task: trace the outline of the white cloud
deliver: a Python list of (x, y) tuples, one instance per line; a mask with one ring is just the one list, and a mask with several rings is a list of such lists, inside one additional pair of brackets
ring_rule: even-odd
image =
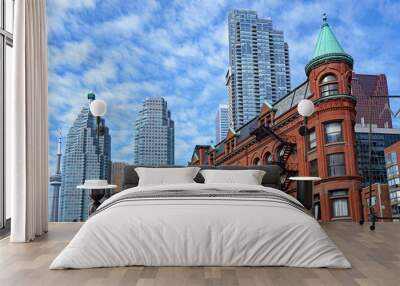
[(124, 15), (115, 19), (108, 21), (102, 23), (96, 26), (93, 31), (97, 36), (119, 36), (117, 35), (129, 36), (133, 34), (133, 33), (137, 33), (141, 31), (141, 24), (144, 19), (135, 14), (128, 15)]
[[(176, 163), (187, 163), (196, 144), (207, 144), (214, 139), (214, 119), (216, 106), (227, 101), (227, 93), (225, 85), (225, 75), (228, 63), (228, 40), (227, 17), (229, 8), (249, 8), (258, 11), (259, 17), (271, 17), (275, 28), (283, 30), (289, 46), (293, 88), (305, 78), (304, 67), (312, 53), (321, 21), (321, 14), (327, 11), (330, 24), (346, 51), (355, 56), (355, 71), (374, 73), (384, 72), (388, 74), (389, 89), (393, 92), (400, 93), (399, 71), (395, 65), (400, 59), (399, 50), (393, 48), (398, 44), (396, 15), (386, 16), (398, 10), (394, 2), (380, 2), (378, 6), (372, 1), (364, 1), (362, 10), (357, 1), (331, 1), (327, 2), (307, 1), (225, 1), (215, 0), (193, 1), (181, 0), (164, 2), (107, 0), (101, 1), (48, 1), (49, 31), (49, 60), (50, 64), (49, 87), (50, 129), (54, 130), (62, 125), (65, 134), (81, 108), (86, 102), (85, 94), (93, 88), (97, 96), (107, 101), (109, 108), (106, 118), (113, 138), (113, 159), (129, 161), (133, 152), (133, 123), (145, 97), (154, 95), (166, 97), (176, 125)], [(368, 18), (370, 12), (382, 17), (381, 22)]]
[(177, 67), (177, 62), (175, 58), (173, 57), (168, 57), (163, 59), (163, 64), (166, 69), (170, 71), (175, 71)]
[(49, 51), (49, 63), (50, 69), (58, 68), (63, 67), (68, 67), (79, 68), (81, 64), (85, 62), (88, 58), (92, 50), (94, 50), (94, 46), (91, 40), (87, 39), (78, 42), (66, 42), (61, 48), (50, 46)]
[(72, 24), (76, 24), (78, 19), (74, 19), (70, 12), (76, 12), (82, 10), (93, 10), (96, 6), (96, 0), (53, 0), (47, 2), (48, 29), (49, 35), (65, 33), (66, 25), (68, 23)]
[(52, 0), (54, 7), (56, 7), (60, 10), (64, 11), (71, 10), (79, 10), (83, 8), (94, 8), (96, 4), (96, 0)]
[(103, 62), (85, 72), (83, 76), (84, 81), (87, 86), (92, 87), (101, 87), (105, 86), (107, 82), (116, 78), (116, 75), (117, 71), (114, 63), (108, 60), (104, 60)]

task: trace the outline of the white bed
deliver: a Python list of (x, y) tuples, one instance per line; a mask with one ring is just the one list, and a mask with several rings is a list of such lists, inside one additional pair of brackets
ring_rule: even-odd
[[(202, 184), (193, 183), (137, 187), (126, 190), (112, 197), (103, 203), (96, 214), (89, 218), (69, 244), (51, 264), (50, 269), (108, 267), (135, 265), (156, 266), (277, 266), (351, 268), (350, 264), (341, 252), (326, 234), (314, 218), (303, 212), (299, 202), (292, 197), (278, 190), (261, 186), (232, 184)], [(192, 195), (198, 192), (199, 196)]]

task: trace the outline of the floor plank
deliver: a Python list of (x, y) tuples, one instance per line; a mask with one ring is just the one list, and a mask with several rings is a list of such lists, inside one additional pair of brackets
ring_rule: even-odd
[(379, 223), (375, 232), (369, 230), (368, 225), (360, 226), (354, 223), (346, 222), (336, 222), (323, 225), (330, 237), (345, 254), (352, 264), (353, 269), (313, 269), (277, 267), (128, 267), (75, 270), (62, 270), (52, 271), (48, 270), (50, 263), (80, 228), (81, 223), (50, 223), (48, 234), (28, 244), (9, 243), (8, 238), (0, 240), (0, 285), (5, 286), (30, 285), (64, 285), (68, 286), (77, 285), (125, 285), (148, 286), (182, 286), (186, 285), (201, 286), (218, 286), (222, 285), (233, 286), (300, 285), (312, 286), (317, 285), (355, 285), (368, 286), (372, 285), (383, 286), (398, 285), (400, 269), (400, 223)]

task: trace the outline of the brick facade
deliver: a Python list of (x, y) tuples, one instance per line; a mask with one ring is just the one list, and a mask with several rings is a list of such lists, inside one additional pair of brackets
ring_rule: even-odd
[[(372, 184), (371, 187), (371, 204), (374, 210), (374, 212), (377, 216), (386, 219), (380, 219), (377, 221), (391, 221), (392, 213), (391, 208), (391, 204), (389, 194), (389, 188), (387, 184)], [(364, 213), (364, 217), (366, 218), (370, 215), (369, 202), (370, 194), (369, 187), (362, 188), (362, 201), (364, 208), (363, 207)]]
[[(356, 119), (356, 99), (351, 95), (352, 73), (352, 62), (333, 57), (307, 67), (307, 73), (308, 80), (281, 100), (272, 105), (266, 102), (257, 117), (237, 130), (230, 130), (225, 140), (214, 146), (196, 146), (191, 162), (194, 165), (246, 165), (266, 164), (272, 161), (279, 164), (286, 170), (282, 175), (282, 181), (286, 192), (296, 196), (295, 184), (287, 180), (288, 175), (296, 174), (302, 176), (310, 175), (310, 161), (313, 165), (312, 172), (323, 179), (315, 184), (314, 195), (316, 209), (320, 210), (318, 217), (321, 221), (326, 222), (334, 220), (347, 220), (358, 221), (362, 219), (362, 209), (360, 193), (360, 185), (361, 179), (358, 174), (354, 126)], [(303, 118), (297, 113), (297, 103), (293, 105), (294, 100), (299, 100), (297, 93), (304, 90), (304, 97), (314, 101), (315, 111), (308, 119), (308, 128), (315, 131), (315, 139), (312, 149), (307, 152), (307, 162), (304, 154), (306, 139), (298, 133), (303, 123)], [(340, 133), (327, 134), (328, 124), (340, 129)], [(323, 94), (323, 87), (330, 84), (334, 88), (334, 92)], [(290, 105), (284, 102), (292, 95)], [(330, 143), (329, 136), (338, 140)], [(290, 107), (283, 111), (286, 105)]]
[(400, 217), (400, 158), (400, 141), (395, 143), (384, 149), (385, 159), (385, 166), (387, 171), (389, 191), (389, 198), (390, 200), (392, 217), (399, 219)]

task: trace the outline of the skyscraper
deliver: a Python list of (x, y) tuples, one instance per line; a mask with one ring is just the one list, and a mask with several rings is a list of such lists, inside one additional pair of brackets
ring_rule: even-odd
[(229, 27), (229, 66), (226, 78), (226, 84), (228, 88), (229, 104), (229, 113), (231, 126), (237, 129), (245, 123), (249, 121), (257, 115), (264, 101), (273, 103), (285, 95), (290, 91), (290, 71), (288, 45), (284, 41), (284, 36), (282, 31), (273, 29), (272, 23), (272, 19), (260, 19), (255, 11), (243, 10), (234, 10), (229, 13), (228, 23)]
[(229, 128), (229, 123), (228, 106), (226, 105), (220, 104), (217, 111), (216, 118), (216, 144), (225, 139), (226, 136)]
[(97, 136), (96, 131), (96, 122), (95, 118), (91, 113), (89, 107), (90, 102), (96, 98), (92, 92), (88, 94), (89, 103), (82, 108), (69, 131), (67, 137), (62, 172), (62, 180), (59, 203), (59, 221), (85, 221), (88, 216), (88, 207), (90, 200), (87, 191), (77, 189), (76, 187), (89, 179), (104, 179), (110, 181), (111, 177), (111, 139), (108, 129), (103, 118), (100, 123), (104, 126), (104, 135)]
[[(383, 74), (376, 75), (360, 74), (353, 73), (352, 80), (352, 93), (357, 99), (356, 112), (357, 110), (356, 123), (363, 125), (374, 124), (379, 128), (392, 128), (392, 122), (389, 98), (388, 95), (388, 88), (386, 76)], [(369, 109), (369, 105), (371, 105), (371, 109)]]
[[(372, 132), (369, 136), (369, 125), (356, 124), (354, 128), (356, 136), (356, 141), (357, 155), (359, 174), (362, 179), (361, 187), (365, 187), (369, 185), (369, 181), (371, 178), (371, 183), (382, 183), (386, 184), (388, 181), (385, 165), (384, 149), (389, 146), (399, 141), (400, 141), (400, 129), (390, 128), (380, 128), (373, 124), (372, 127)], [(371, 162), (369, 158), (369, 137), (371, 141)]]
[(61, 159), (62, 153), (61, 151), (62, 139), (60, 130), (58, 134), (57, 157), (56, 170), (55, 174), (50, 177), (50, 184), (52, 187), (49, 194), (49, 221), (58, 221), (58, 214), (59, 198), (59, 194), (61, 183)]
[(134, 162), (136, 164), (142, 164), (154, 166), (163, 165), (174, 165), (174, 122), (171, 118), (171, 114), (167, 107), (167, 102), (161, 97), (150, 97), (145, 99), (142, 110), (140, 110), (135, 123)]

